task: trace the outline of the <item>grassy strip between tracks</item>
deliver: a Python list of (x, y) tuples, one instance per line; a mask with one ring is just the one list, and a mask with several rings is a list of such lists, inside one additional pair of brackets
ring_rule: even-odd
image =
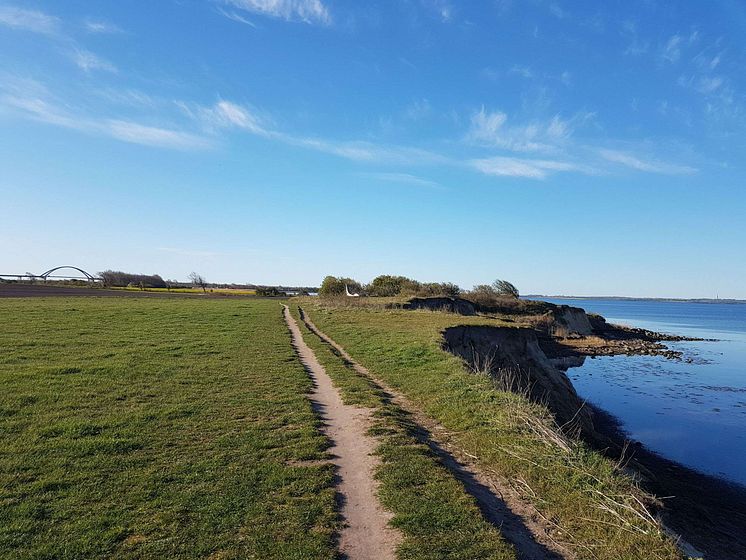
[(392, 522), (405, 536), (398, 552), (400, 558), (409, 560), (472, 559), (512, 559), (516, 557), (511, 545), (504, 541), (498, 530), (484, 520), (472, 497), (467, 494), (461, 485), (439, 461), (426, 445), (418, 441), (414, 435), (416, 427), (409, 416), (399, 407), (387, 400), (381, 390), (347, 364), (330, 346), (308, 330), (299, 317), (297, 306), (292, 306), (291, 311), (301, 327), (304, 338), (328, 373), (339, 390), (345, 403), (374, 409), (374, 425), (370, 432), (382, 441), (377, 451), (381, 461), (377, 474), (380, 485), (379, 491), (383, 505), (395, 514)]

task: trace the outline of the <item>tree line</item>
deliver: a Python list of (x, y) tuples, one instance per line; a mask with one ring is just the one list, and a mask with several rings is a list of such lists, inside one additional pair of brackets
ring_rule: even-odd
[(474, 286), (472, 290), (464, 291), (456, 284), (448, 282), (422, 282), (402, 276), (388, 275), (380, 275), (372, 280), (369, 284), (363, 284), (351, 278), (330, 276), (325, 277), (319, 290), (319, 296), (325, 297), (342, 296), (348, 293), (376, 297), (410, 296), (421, 297), (464, 297), (477, 303), (488, 304), (493, 300), (509, 298), (518, 299), (520, 294), (516, 286), (505, 280), (498, 279), (491, 284), (482, 284)]
[(99, 273), (105, 287), (121, 287), (134, 286), (148, 288), (164, 288), (169, 287), (167, 283), (160, 275), (156, 274), (149, 275), (129, 273), (121, 271), (107, 270)]

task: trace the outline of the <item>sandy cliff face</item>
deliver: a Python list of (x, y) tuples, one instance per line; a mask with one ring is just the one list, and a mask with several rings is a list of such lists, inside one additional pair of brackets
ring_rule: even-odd
[(588, 317), (583, 309), (569, 306), (561, 305), (555, 313), (555, 316), (558, 322), (564, 325), (571, 334), (575, 334), (585, 336), (592, 334), (593, 329)]
[(561, 425), (568, 423), (579, 425), (585, 434), (592, 437), (597, 437), (593, 424), (592, 412), (584, 406), (567, 375), (553, 364), (541, 348), (535, 330), (521, 328), (474, 326), (462, 325), (446, 329), (443, 334), (445, 349), (461, 357), (469, 364), (478, 368), (488, 364), (494, 375), (498, 375), (501, 368), (517, 370), (525, 379), (524, 385), (528, 386), (531, 399), (540, 402), (546, 403)]

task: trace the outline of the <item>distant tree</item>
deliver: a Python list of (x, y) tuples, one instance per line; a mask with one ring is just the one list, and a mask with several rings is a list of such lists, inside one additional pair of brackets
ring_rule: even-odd
[(199, 287), (203, 289), (203, 292), (206, 292), (206, 286), (207, 282), (203, 276), (195, 272), (191, 272), (188, 277), (194, 287)]
[(492, 286), (497, 294), (500, 296), (505, 296), (515, 298), (519, 298), (519, 292), (515, 285), (505, 280), (498, 279), (493, 282)]
[(104, 286), (125, 287), (131, 285), (139, 287), (141, 283), (143, 288), (164, 288), (168, 286), (160, 275), (155, 274), (149, 275), (128, 273), (120, 271), (107, 270), (99, 273), (103, 281)]
[(363, 293), (363, 289), (360, 283), (352, 278), (342, 277), (327, 276), (324, 279), (319, 290), (319, 296), (326, 297), (344, 295), (346, 285), (350, 293), (361, 294)]
[(345, 285), (351, 294), (365, 295), (365, 291), (361, 283), (351, 278), (347, 277), (340, 277), (338, 280), (342, 283), (343, 287), (343, 294)]
[(319, 289), (319, 296), (324, 297), (336, 296), (344, 294), (345, 290), (344, 284), (342, 282), (339, 278), (332, 276), (326, 276), (323, 281)]

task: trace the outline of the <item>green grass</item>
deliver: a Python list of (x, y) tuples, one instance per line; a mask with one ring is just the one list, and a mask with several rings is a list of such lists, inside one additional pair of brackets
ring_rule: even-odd
[(340, 392), (345, 403), (374, 408), (374, 425), (370, 430), (381, 442), (376, 452), (382, 461), (376, 475), (380, 483), (379, 495), (384, 506), (394, 513), (392, 524), (402, 532), (404, 539), (398, 551), (398, 558), (410, 560), (471, 560), (482, 559), (507, 560), (516, 558), (512, 546), (504, 541), (499, 531), (483, 519), (477, 505), (424, 443), (420, 443), (414, 436), (414, 425), (406, 413), (399, 407), (385, 399), (383, 393), (366, 378), (347, 365), (333, 349), (310, 331), (299, 319), (297, 305), (290, 308), (299, 323), (306, 343), (310, 346)]
[(333, 534), (338, 522), (334, 507), (333, 471), (330, 465), (297, 462), (325, 458), (328, 444), (306, 397), (311, 382), (293, 352), (278, 302), (263, 300), (69, 298), (61, 299), (34, 298), (0, 300), (0, 557), (20, 559), (143, 558), (268, 558), (299, 559), (335, 557)]
[(442, 330), (449, 326), (468, 323), (490, 323), (489, 319), (478, 317), (461, 317), (444, 313), (399, 311), (365, 306), (363, 301), (348, 305), (328, 305), (316, 299), (302, 299), (302, 304), (317, 326), (333, 338), (376, 376), (405, 395), (423, 412), (440, 423), (451, 435), (451, 442), (477, 458), (483, 468), (494, 471), (504, 478), (556, 528), (554, 538), (561, 541), (582, 559), (618, 560), (623, 559), (678, 559), (680, 555), (672, 541), (653, 524), (640, 517), (641, 509), (636, 500), (645, 498), (630, 479), (620, 473), (610, 461), (579, 443), (574, 443), (569, 451), (540, 436), (532, 426), (541, 425), (551, 429), (551, 419), (547, 410), (516, 395), (496, 390), (487, 377), (469, 373), (459, 359), (441, 349)]
[[(0, 299), (0, 557), (46, 559), (100, 558), (329, 559), (336, 557), (334, 535), (340, 524), (335, 508), (332, 465), (322, 463), (328, 444), (306, 397), (311, 383), (294, 353), (277, 301), (256, 299), (34, 298)], [(528, 417), (548, 424), (548, 411), (517, 396), (496, 391), (487, 378), (467, 373), (460, 360), (440, 349), (441, 329), (455, 324), (491, 322), (486, 318), (368, 308), (362, 301), (350, 307), (324, 307), (313, 298), (304, 302), (316, 323), (380, 378), (401, 392), (450, 432), (453, 444), (478, 457), (481, 464), (507, 478), (540, 513), (560, 528), (556, 535), (582, 558), (615, 559), (678, 559), (673, 543), (634, 514), (640, 493), (608, 460), (578, 444), (568, 453), (537, 436), (523, 421)], [(513, 552), (492, 526), (484, 522), (472, 500), (424, 445), (417, 442), (405, 412), (385, 401), (376, 387), (348, 367), (322, 341), (304, 333), (347, 401), (376, 409), (373, 432), (381, 437), (380, 496), (405, 537), (398, 554), (405, 559), (468, 558), (513, 558)]]

